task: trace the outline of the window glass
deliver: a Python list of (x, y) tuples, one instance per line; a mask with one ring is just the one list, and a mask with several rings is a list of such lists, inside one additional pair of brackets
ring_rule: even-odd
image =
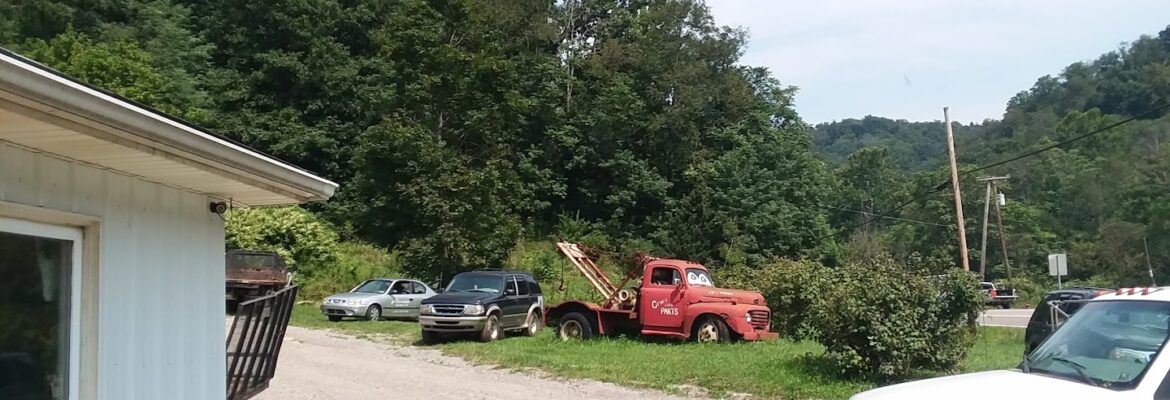
[(507, 278), (507, 290), (514, 294), (518, 294), (518, 289), (515, 276), (512, 276)]
[(518, 276), (512, 278), (515, 279), (519, 289), (518, 295), (529, 295), (529, 284), (528, 286), (527, 281), (524, 277)]
[(370, 280), (365, 282), (353, 290), (353, 292), (358, 293), (369, 293), (373, 294), (380, 293), (385, 293), (390, 286), (390, 282), (385, 281), (381, 280)]
[(427, 292), (426, 287), (425, 285), (419, 282), (412, 282), (413, 286), (414, 289), (412, 293), (415, 294), (424, 294)]
[(688, 268), (686, 271), (688, 284), (694, 286), (714, 286), (713, 282), (708, 272), (702, 269), (692, 268)]
[(73, 242), (0, 232), (0, 322), (0, 398), (29, 399), (66, 399), (67, 395), (70, 325), (70, 297)]
[(534, 278), (530, 277), (526, 280), (528, 280), (528, 284), (529, 288), (531, 294), (542, 294), (541, 288)]
[(657, 267), (652, 270), (651, 277), (651, 284), (656, 285), (667, 285), (669, 286), (681, 284), (681, 279), (677, 269), (669, 267)]
[(1100, 301), (1087, 303), (1029, 356), (1030, 372), (1060, 376), (1075, 380), (1088, 381), (1097, 386), (1114, 390), (1124, 390), (1134, 388), (1148, 367), (1159, 354), (1167, 338), (1170, 325), (1170, 305), (1164, 301)]
[(396, 281), (390, 291), (390, 294), (409, 294), (413, 291), (411, 281)]
[(465, 273), (456, 276), (447, 287), (447, 292), (475, 292), (498, 293), (503, 289), (503, 278), (498, 275), (488, 275), (484, 274)]

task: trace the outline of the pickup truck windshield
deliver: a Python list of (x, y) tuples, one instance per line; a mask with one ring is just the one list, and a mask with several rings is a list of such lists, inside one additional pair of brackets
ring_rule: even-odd
[(702, 269), (688, 268), (686, 271), (688, 284), (692, 286), (714, 286), (713, 282), (708, 272)]
[(1131, 389), (1135, 387), (1150, 364), (1164, 347), (1170, 327), (1170, 303), (1134, 300), (1114, 301), (1088, 302), (1027, 358), (1028, 372), (1056, 375), (1093, 385), (1116, 390)]
[(452, 282), (448, 285), (447, 292), (475, 292), (498, 293), (503, 289), (503, 277), (496, 275), (465, 274), (456, 276)]

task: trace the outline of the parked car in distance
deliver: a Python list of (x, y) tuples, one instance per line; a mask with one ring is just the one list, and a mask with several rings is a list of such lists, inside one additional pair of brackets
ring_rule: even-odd
[(420, 302), (437, 295), (435, 291), (427, 285), (415, 280), (392, 278), (378, 278), (364, 281), (348, 292), (336, 294), (324, 299), (320, 306), (321, 312), (334, 322), (347, 318), (359, 318), (375, 321), (386, 318), (391, 319), (417, 319)]
[(1015, 300), (1019, 297), (1014, 294), (1014, 289), (1004, 288), (999, 288), (992, 282), (985, 282), (981, 282), (981, 289), (983, 293), (987, 295), (987, 300), (985, 304), (1006, 309), (1010, 309)]
[(1055, 329), (1051, 316), (1052, 312), (1050, 302), (1057, 301), (1070, 303), (1058, 303), (1058, 309), (1070, 316), (1081, 308), (1084, 302), (1069, 302), (1071, 301), (1088, 300), (1111, 291), (1111, 289), (1084, 287), (1069, 287), (1051, 291), (1047, 293), (1036, 307), (1028, 323), (1025, 333), (1025, 354), (1030, 353), (1042, 343)]
[(528, 336), (534, 335), (544, 326), (543, 310), (544, 300), (540, 286), (532, 275), (526, 272), (495, 270), (478, 270), (458, 274), (450, 282), (442, 294), (424, 300), (418, 310), (423, 343), (437, 343), (443, 335), (466, 334), (475, 335), (479, 341), (490, 342), (503, 337), (506, 331), (519, 331)]

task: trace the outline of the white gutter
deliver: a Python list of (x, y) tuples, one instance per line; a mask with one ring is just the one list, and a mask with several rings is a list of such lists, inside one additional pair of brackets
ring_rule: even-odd
[(296, 168), (290, 165), (182, 123), (171, 117), (144, 108), (94, 89), (21, 57), (14, 57), (5, 52), (0, 52), (0, 91), (8, 91), (39, 103), (25, 105), (59, 117), (62, 111), (116, 128), (105, 132), (150, 148), (185, 158), (216, 170), (211, 172), (283, 194), (305, 202), (326, 200), (333, 195), (338, 185), (333, 182)]

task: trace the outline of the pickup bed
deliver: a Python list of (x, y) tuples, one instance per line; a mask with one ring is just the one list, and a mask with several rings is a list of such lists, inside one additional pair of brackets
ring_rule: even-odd
[(986, 304), (1005, 309), (1010, 309), (1012, 305), (1018, 298), (1013, 289), (1009, 288), (997, 288), (995, 284), (991, 282), (981, 282), (981, 289), (987, 296), (987, 300)]

